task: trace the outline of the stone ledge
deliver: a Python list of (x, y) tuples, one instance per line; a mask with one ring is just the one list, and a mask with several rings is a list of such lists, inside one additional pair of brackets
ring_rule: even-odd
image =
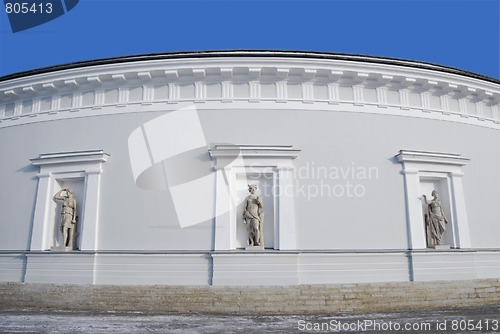
[(44, 309), (99, 312), (148, 312), (169, 313), (181, 312), (243, 314), (316, 314), (352, 311), (385, 311), (396, 310), (500, 304), (500, 279), (482, 279), (466, 281), (442, 281), (428, 282), (347, 284), (251, 287), (179, 286), (122, 286), (1, 283), (0, 288), (0, 309)]

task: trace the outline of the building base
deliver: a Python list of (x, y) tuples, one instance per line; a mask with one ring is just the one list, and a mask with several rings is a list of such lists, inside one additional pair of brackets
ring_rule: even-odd
[(360, 284), (319, 285), (231, 287), (206, 286), (202, 287), (186, 286), (141, 286), (36, 284), (4, 283), (0, 284), (0, 309), (36, 309), (99, 312), (212, 313), (239, 314), (330, 314), (335, 312), (399, 310), (459, 307), (477, 305), (500, 304), (500, 280), (496, 279), (482, 280)]
[(367, 283), (386, 282), (412, 282), (487, 279), (500, 279), (500, 250), (470, 250), (445, 249), (358, 251), (280, 251), (264, 249), (258, 250), (167, 252), (102, 252), (84, 251), (0, 252), (0, 282), (113, 285), (232, 286), (275, 286), (321, 284)]

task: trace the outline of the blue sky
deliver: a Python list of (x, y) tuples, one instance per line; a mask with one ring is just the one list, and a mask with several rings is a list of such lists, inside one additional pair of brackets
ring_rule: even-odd
[(202, 1), (186, 0), (182, 1), (100, 0), (80, 0), (79, 4), (64, 15), (37, 27), (16, 33), (12, 33), (5, 11), (0, 12), (0, 76), (31, 69), (84, 60), (149, 53), (200, 50), (255, 49), (303, 50), (372, 55), (423, 61), (467, 70), (500, 79), (500, 0), (341, 0), (321, 1), (307, 0), (226, 1), (208, 0)]

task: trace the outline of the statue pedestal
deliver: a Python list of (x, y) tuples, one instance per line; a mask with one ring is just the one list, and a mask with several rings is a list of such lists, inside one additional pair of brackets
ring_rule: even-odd
[(52, 251), (61, 252), (65, 252), (74, 251), (75, 249), (71, 248), (73, 247), (59, 246), (53, 246), (49, 249)]
[(247, 246), (246, 245), (245, 250), (256, 251), (262, 251), (264, 250), (264, 246)]
[(443, 250), (450, 249), (450, 245), (436, 245), (429, 247), (437, 250)]

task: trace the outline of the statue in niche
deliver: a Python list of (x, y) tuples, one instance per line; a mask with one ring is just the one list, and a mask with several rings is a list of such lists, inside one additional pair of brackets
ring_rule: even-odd
[(77, 221), (77, 215), (76, 217), (77, 209), (76, 201), (73, 197), (74, 193), (68, 189), (61, 189), (54, 197), (54, 201), (62, 201), (61, 216), (61, 226), (60, 226), (63, 238), (63, 247), (68, 248), (74, 250), (75, 248), (76, 225)]
[(243, 223), (247, 224), (248, 238), (248, 246), (263, 246), (263, 224), (264, 214), (262, 210), (263, 206), (263, 203), (260, 196), (256, 195), (257, 187), (256, 183), (248, 186), (248, 190), (251, 194), (247, 196), (245, 207), (243, 213)]
[(424, 194), (423, 197), (427, 210), (425, 217), (426, 230), (428, 246), (437, 246), (442, 245), (442, 237), (446, 229), (446, 225), (448, 222), (446, 218), (440, 201), (439, 200), (437, 191), (434, 189), (430, 195), (434, 197), (429, 202)]

